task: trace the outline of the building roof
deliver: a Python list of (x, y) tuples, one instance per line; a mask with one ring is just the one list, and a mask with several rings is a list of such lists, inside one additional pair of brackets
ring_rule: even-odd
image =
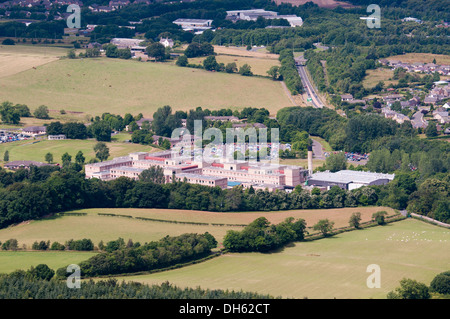
[(377, 180), (384, 179), (393, 180), (395, 176), (394, 174), (385, 174), (372, 172), (368, 172), (347, 170), (343, 170), (333, 173), (328, 171), (326, 172), (320, 172), (312, 174), (311, 180), (319, 181), (332, 182), (344, 184), (353, 183), (369, 184)]
[(19, 160), (17, 161), (12, 161), (5, 164), (4, 166), (8, 168), (9, 167), (16, 167), (20, 166), (27, 167), (34, 165), (33, 166), (41, 167), (39, 166), (44, 166), (53, 165), (51, 164), (34, 161), (24, 160)]
[(39, 132), (46, 131), (46, 127), (44, 126), (31, 126), (23, 128), (23, 131), (28, 132)]

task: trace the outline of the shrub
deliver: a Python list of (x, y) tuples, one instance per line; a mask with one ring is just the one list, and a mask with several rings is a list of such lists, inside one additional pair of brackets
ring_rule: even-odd
[(446, 271), (437, 275), (432, 281), (430, 285), (430, 290), (434, 292), (437, 292), (443, 294), (450, 294), (450, 271)]
[(15, 41), (11, 39), (7, 38), (8, 39), (3, 40), (2, 45), (15, 45)]

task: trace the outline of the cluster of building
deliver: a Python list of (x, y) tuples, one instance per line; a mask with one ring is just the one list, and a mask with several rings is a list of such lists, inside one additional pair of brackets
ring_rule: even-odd
[(85, 170), (86, 178), (96, 178), (107, 181), (116, 179), (122, 176), (138, 180), (143, 171), (152, 167), (159, 167), (163, 170), (165, 184), (174, 181), (183, 181), (189, 183), (221, 188), (225, 189), (240, 185), (245, 188), (249, 188), (273, 191), (280, 190), (290, 192), (298, 185), (304, 185), (311, 188), (316, 187), (325, 190), (335, 186), (349, 190), (368, 185), (380, 185), (388, 183), (393, 179), (394, 175), (352, 171), (342, 171), (335, 173), (326, 172), (313, 174), (312, 149), (308, 150), (308, 168), (262, 161), (232, 160), (225, 158), (220, 158), (206, 161), (203, 157), (188, 156), (183, 158), (179, 157), (171, 150), (155, 153), (140, 152), (132, 153), (126, 156), (99, 163), (85, 164)]
[(169, 183), (173, 181), (184, 181), (194, 184), (225, 188), (241, 185), (246, 188), (251, 186), (255, 189), (266, 189), (270, 190), (281, 189), (291, 190), (296, 186), (304, 183), (308, 175), (308, 170), (296, 166), (257, 162), (220, 159), (212, 161), (207, 161), (193, 157), (189, 159), (183, 159), (173, 156), (173, 152), (171, 150), (156, 153), (136, 152), (124, 157), (116, 158), (112, 160), (99, 163), (86, 164), (85, 169), (86, 178), (98, 178), (102, 180), (111, 180), (123, 176), (138, 180), (142, 171), (151, 167), (158, 166), (163, 169), (165, 182)]
[(450, 65), (440, 65), (433, 63), (424, 63), (418, 62), (412, 63), (408, 63), (397, 60), (380, 59), (379, 62), (384, 65), (389, 66), (394, 69), (402, 68), (409, 72), (411, 72), (431, 74), (435, 72), (445, 76), (450, 74)]
[(443, 84), (447, 83), (447, 85), (435, 85), (435, 86), (424, 99), (424, 103), (428, 104), (432, 104), (434, 105), (439, 102), (446, 99), (450, 98), (450, 84), (444, 81), (439, 82)]

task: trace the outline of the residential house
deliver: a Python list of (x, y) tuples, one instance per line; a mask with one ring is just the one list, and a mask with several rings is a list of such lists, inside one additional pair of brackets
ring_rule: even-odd
[(160, 43), (164, 45), (164, 47), (168, 47), (172, 48), (174, 45), (174, 43), (172, 39), (166, 38), (161, 38), (160, 41)]

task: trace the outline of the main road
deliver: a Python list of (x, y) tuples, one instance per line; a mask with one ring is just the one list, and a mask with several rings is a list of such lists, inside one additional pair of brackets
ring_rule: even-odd
[(313, 107), (318, 108), (323, 108), (324, 104), (320, 99), (314, 87), (310, 81), (307, 75), (305, 66), (303, 65), (296, 59), (296, 64), (300, 78), (308, 96), (308, 98), (311, 98), (311, 101), (313, 105)]

